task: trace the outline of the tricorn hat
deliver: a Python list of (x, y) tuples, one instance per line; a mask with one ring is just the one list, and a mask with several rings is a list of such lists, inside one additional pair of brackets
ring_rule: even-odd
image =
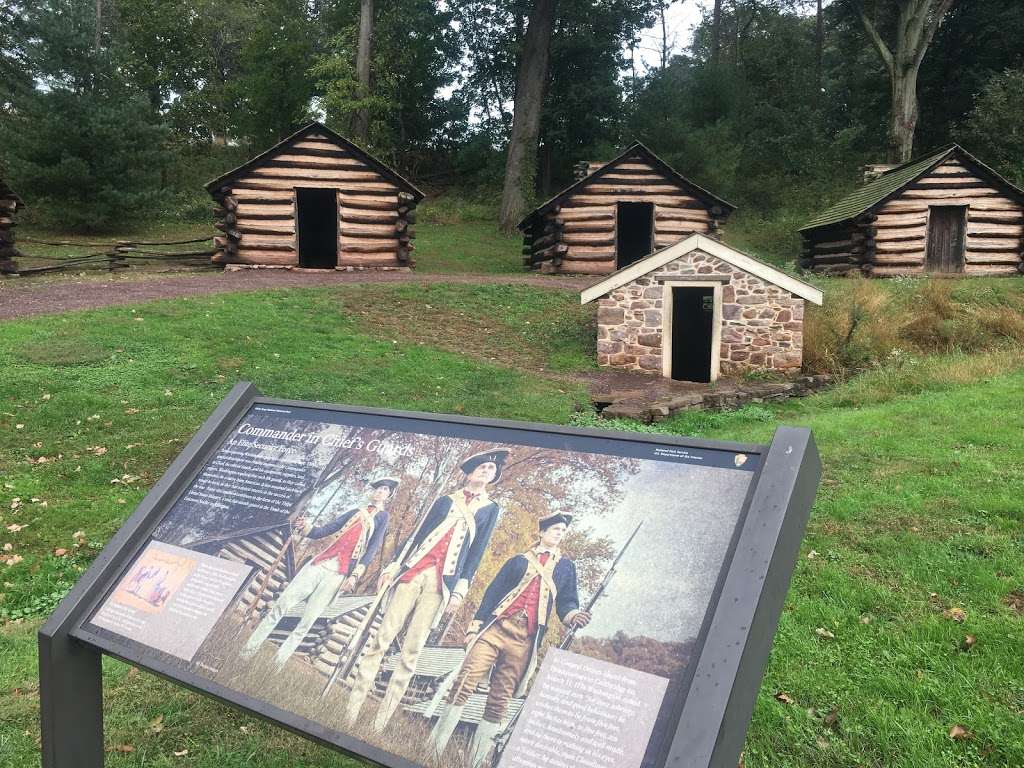
[(502, 448), (494, 448), (475, 454), (467, 458), (461, 463), (460, 467), (463, 472), (468, 475), (475, 469), (482, 464), (489, 462), (495, 463), (497, 470), (495, 476), (491, 482), (496, 482), (500, 479), (503, 465), (510, 455), (510, 450)]
[(369, 483), (370, 487), (375, 489), (381, 487), (388, 487), (392, 495), (393, 495), (400, 482), (398, 478), (392, 477), (382, 477), (374, 480)]
[(552, 526), (561, 523), (567, 526), (571, 524), (573, 516), (565, 513), (555, 513), (539, 519), (538, 522), (538, 527), (541, 532)]

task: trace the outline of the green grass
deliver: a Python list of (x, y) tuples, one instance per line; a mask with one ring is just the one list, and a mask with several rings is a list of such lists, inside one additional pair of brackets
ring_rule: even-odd
[[(647, 429), (747, 441), (766, 441), (780, 422), (811, 427), (823, 457), (824, 475), (746, 745), (746, 766), (888, 766), (926, 768), (1024, 765), (1024, 620), (1007, 598), (1024, 587), (1024, 411), (1019, 407), (1024, 378), (1019, 356), (1003, 350), (970, 355), (955, 351), (910, 365), (885, 365), (818, 396), (774, 406), (751, 406), (732, 413), (686, 414)], [(38, 764), (38, 723), (34, 633), (42, 617), (128, 514), (231, 385), (243, 377), (276, 396), (564, 423), (594, 421), (578, 408), (585, 395), (570, 374), (590, 366), (588, 316), (572, 313), (576, 296), (522, 287), (401, 285), (225, 295), (5, 323), (0, 341), (0, 540), (25, 559), (0, 571), (0, 767)], [(335, 766), (355, 763), (114, 661), (106, 661), (107, 743), (135, 749), (107, 754), (111, 766)], [(970, 730), (972, 738), (956, 742), (947, 735), (955, 724)], [(985, 297), (988, 288), (966, 281), (961, 289)], [(943, 614), (954, 606), (967, 613), (961, 624)], [(970, 652), (959, 649), (966, 633), (978, 638)], [(396, 322), (381, 324), (392, 307)]]

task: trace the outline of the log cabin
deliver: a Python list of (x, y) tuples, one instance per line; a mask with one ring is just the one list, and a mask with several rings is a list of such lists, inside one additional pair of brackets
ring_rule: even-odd
[(214, 212), (221, 235), (214, 240), (218, 251), (212, 259), (216, 264), (318, 269), (409, 269), (415, 265), (412, 256), (416, 205), (425, 195), (393, 170), (323, 124), (314, 121), (246, 163), (209, 182), (205, 187), (217, 203)]
[(0, 273), (13, 273), (17, 271), (17, 265), (14, 259), (22, 256), (15, 245), (14, 217), (18, 210), (24, 207), (23, 202), (4, 181), (0, 178)]
[(610, 274), (694, 233), (714, 235), (735, 207), (685, 178), (639, 142), (634, 142), (617, 157), (607, 163), (583, 163), (577, 165), (577, 180), (570, 186), (531, 212), (518, 226), (524, 235), (523, 262), (525, 267), (551, 273)]
[(957, 145), (953, 145), (888, 170), (809, 221), (800, 231), (802, 242), (801, 268), (824, 274), (847, 274), (859, 272), (876, 277), (925, 275), (949, 276), (972, 275), (1014, 275), (1024, 271), (1024, 192)]

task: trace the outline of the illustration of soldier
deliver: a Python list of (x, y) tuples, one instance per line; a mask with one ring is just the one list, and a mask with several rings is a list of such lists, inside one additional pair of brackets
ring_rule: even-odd
[(534, 547), (507, 560), (487, 588), (466, 635), (466, 656), (446, 697), (447, 707), (431, 732), (434, 753), (439, 762), (462, 717), (465, 705), (479, 683), (489, 678), (490, 682), (483, 717), (477, 726), (470, 745), (468, 767), (475, 768), (482, 765), (500, 730), (511, 696), (524, 696), (536, 666), (537, 655), (553, 609), (565, 627), (575, 630), (587, 626), (592, 615), (579, 607), (576, 566), (574, 562), (560, 553), (559, 546), (572, 520), (570, 514), (556, 513), (538, 520), (539, 540)]
[[(389, 597), (378, 630), (355, 669), (353, 686), (346, 703), (344, 721), (349, 728), (355, 723), (376, 677), (385, 653), (404, 626), (406, 631), (401, 644), (399, 664), (391, 675), (387, 689), (373, 722), (374, 732), (382, 732), (396, 711), (415, 671), (417, 660), (433, 627), (444, 617), (452, 615), (464, 599), (494, 530), (500, 511), (498, 505), (488, 497), (487, 487), (500, 479), (502, 468), (510, 453), (507, 449), (496, 448), (467, 457), (459, 466), (465, 476), (464, 486), (436, 499), (401, 554), (382, 571), (379, 585), (381, 605)], [(357, 639), (350, 651), (350, 660), (358, 659), (360, 648)], [(339, 677), (344, 680), (350, 668), (346, 667)], [(333, 677), (324, 692), (329, 690)]]
[[(241, 654), (244, 659), (254, 656), (283, 617), (304, 601), (305, 607), (298, 623), (278, 650), (275, 659), (278, 670), (282, 669), (315, 622), (339, 593), (352, 593), (361, 577), (380, 550), (388, 524), (388, 514), (384, 507), (400, 483), (397, 478), (383, 477), (369, 483), (366, 503), (343, 514), (331, 522), (314, 527), (307, 517), (299, 517), (293, 522), (296, 532), (310, 539), (319, 539), (338, 533), (337, 539), (303, 566), (285, 588), (244, 645)], [(332, 484), (318, 492), (310, 501), (307, 510), (318, 509), (316, 519), (332, 504), (339, 489)]]

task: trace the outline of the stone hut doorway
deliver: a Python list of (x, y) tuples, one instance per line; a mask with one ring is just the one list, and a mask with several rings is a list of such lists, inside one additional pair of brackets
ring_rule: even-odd
[(928, 232), (926, 258), (926, 271), (936, 273), (955, 273), (962, 272), (964, 268), (964, 254), (967, 206), (929, 206), (928, 221)]
[(665, 321), (663, 337), (667, 342), (664, 347), (664, 375), (675, 380), (703, 383), (709, 383), (717, 379), (718, 369), (716, 331), (720, 322), (720, 291), (712, 285), (688, 285), (666, 284), (664, 288), (670, 309), (662, 314)]
[(338, 223), (339, 215), (336, 190), (332, 188), (295, 188), (298, 241), (298, 262), (300, 267), (318, 269), (334, 269), (338, 263)]
[(616, 209), (616, 269), (621, 269), (642, 259), (651, 254), (653, 250), (654, 224), (654, 204), (646, 202), (618, 202)]

